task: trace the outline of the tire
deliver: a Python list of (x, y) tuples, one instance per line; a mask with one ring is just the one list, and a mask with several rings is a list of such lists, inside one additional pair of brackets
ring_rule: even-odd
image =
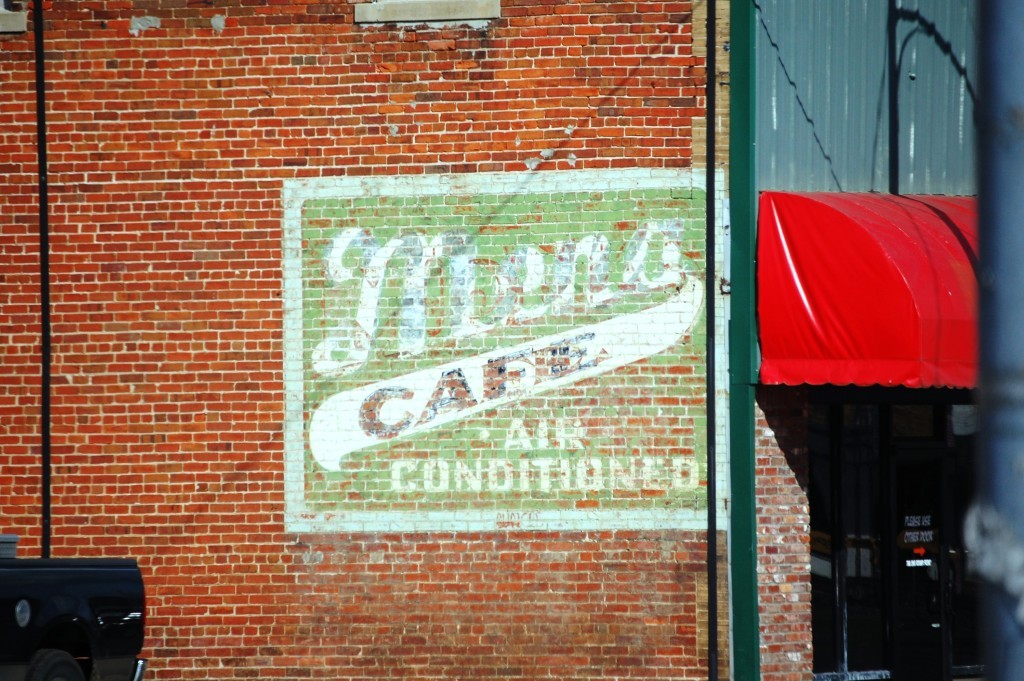
[(24, 681), (85, 681), (85, 677), (81, 667), (75, 659), (65, 651), (54, 649), (44, 649), (36, 652), (31, 659), (26, 676)]

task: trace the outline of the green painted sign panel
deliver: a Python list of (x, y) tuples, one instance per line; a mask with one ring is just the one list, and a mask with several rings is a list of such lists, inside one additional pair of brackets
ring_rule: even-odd
[(648, 526), (674, 523), (705, 509), (705, 484), (704, 193), (684, 172), (635, 171), (338, 179), (293, 184), (286, 188), (286, 343), (288, 519), (294, 528), (328, 529)]

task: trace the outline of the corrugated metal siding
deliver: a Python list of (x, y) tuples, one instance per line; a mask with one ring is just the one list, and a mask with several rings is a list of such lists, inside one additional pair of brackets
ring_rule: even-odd
[[(870, 191), (933, 194), (975, 194), (975, 121), (977, 0), (757, 0), (757, 168), (759, 189), (793, 190)], [(891, 82), (896, 84), (895, 106), (890, 105)], [(894, 40), (889, 40), (888, 21), (895, 22)], [(892, 146), (900, 150), (897, 159), (889, 159)], [(898, 182), (889, 182), (893, 170)]]

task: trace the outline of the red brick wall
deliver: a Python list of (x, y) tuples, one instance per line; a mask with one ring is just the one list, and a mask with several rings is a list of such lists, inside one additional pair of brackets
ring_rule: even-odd
[(807, 493), (809, 462), (807, 447), (807, 392), (800, 388), (763, 386), (758, 389), (755, 434), (756, 475), (759, 606), (761, 634), (761, 670), (764, 681), (806, 681), (812, 678), (811, 595), (810, 570), (810, 523)]
[[(693, 119), (703, 117), (704, 58), (695, 55), (690, 2), (553, 3), (540, 0), (506, 1), (502, 18), (482, 28), (355, 27), (350, 3), (235, 0), (210, 5), (183, 0), (46, 2), (53, 336), (53, 556), (133, 556), (141, 562), (149, 596), (147, 654), (157, 679), (268, 678), (702, 678), (706, 673), (704, 537), (699, 531), (629, 531), (307, 535), (285, 532), (282, 355), (282, 185), (285, 178), (523, 170), (539, 158), (538, 170), (691, 166)], [(21, 556), (39, 555), (39, 297), (32, 33), (0, 37), (0, 254), (0, 329), (5, 339), (1, 361), (0, 531), (22, 534)], [(158, 17), (161, 25), (132, 33), (131, 17)], [(215, 15), (225, 16), (222, 31), (210, 24)]]

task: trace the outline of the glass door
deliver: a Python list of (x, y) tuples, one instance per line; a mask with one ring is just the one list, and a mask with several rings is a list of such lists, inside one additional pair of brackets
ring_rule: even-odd
[(956, 421), (956, 407), (949, 404), (831, 404), (812, 404), (809, 414), (811, 569), (815, 681), (864, 681), (872, 678), (899, 681), (979, 680), (984, 676), (978, 647), (977, 585), (969, 569), (970, 557), (962, 544), (963, 519), (973, 492), (974, 428)]
[(964, 544), (962, 528), (964, 518), (973, 499), (976, 416), (974, 408), (967, 405), (952, 405), (950, 412), (949, 445), (950, 465), (950, 482), (947, 501), (954, 531), (949, 533), (947, 545), (948, 590), (947, 595), (949, 629), (947, 633), (946, 647), (951, 655), (952, 675), (954, 679), (980, 681), (984, 676), (980, 645), (980, 618), (978, 607), (981, 582), (971, 569), (970, 561), (971, 557)]
[(891, 569), (892, 581), (891, 617), (893, 622), (894, 680), (946, 681), (952, 677), (946, 634), (949, 630), (947, 589), (949, 582), (947, 517), (948, 479), (945, 469), (946, 457), (940, 452), (896, 452), (892, 458), (890, 518), (892, 555)]
[(978, 643), (977, 594), (979, 585), (968, 567), (969, 555), (963, 544), (962, 524), (972, 487), (970, 461), (948, 446), (938, 450), (920, 451), (895, 450), (892, 459), (891, 488), (892, 566), (892, 597), (891, 618), (893, 623), (894, 679), (921, 680), (980, 679), (983, 674)]

